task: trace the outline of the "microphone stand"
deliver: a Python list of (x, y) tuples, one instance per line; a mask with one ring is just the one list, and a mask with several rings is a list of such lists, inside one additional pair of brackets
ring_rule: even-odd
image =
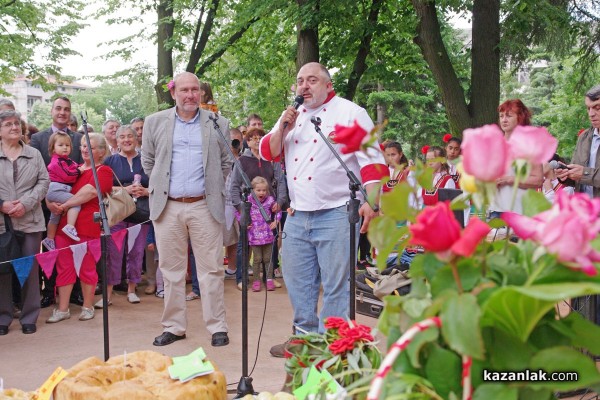
[(107, 268), (108, 244), (111, 234), (98, 176), (95, 163), (93, 156), (87, 124), (87, 112), (81, 112), (80, 114), (82, 121), (83, 130), (88, 150), (94, 180), (96, 188), (100, 213), (94, 213), (94, 222), (100, 223), (102, 229), (101, 236), (101, 251), (100, 266), (102, 278), (103, 323), (104, 355), (105, 362), (110, 358), (109, 349), (109, 330), (108, 309), (107, 276), (106, 272)]
[(242, 258), (241, 262), (242, 268), (242, 375), (238, 383), (237, 392), (235, 399), (240, 399), (249, 394), (256, 395), (252, 385), (253, 378), (249, 376), (248, 369), (248, 266), (249, 258), (248, 227), (250, 224), (250, 214), (251, 204), (248, 200), (248, 195), (252, 196), (258, 206), (260, 212), (265, 221), (269, 222), (270, 219), (255, 193), (251, 188), (251, 184), (247, 175), (243, 170), (241, 164), (234, 154), (217, 121), (219, 117), (216, 113), (212, 113), (208, 118), (213, 122), (215, 130), (219, 133), (220, 138), (224, 143), (234, 161), (234, 166), (237, 166), (244, 184), (243, 188), (242, 199), (240, 223), (240, 239), (242, 242)]
[[(349, 180), (350, 198), (347, 204), (348, 215), (348, 219), (350, 226), (350, 249), (349, 268), (350, 290), (349, 319), (355, 320), (355, 305), (356, 299), (355, 290), (355, 285), (356, 247), (356, 226), (360, 219), (359, 211), (360, 205), (360, 200), (356, 198), (356, 192), (360, 191), (364, 197), (365, 201), (368, 201), (367, 193), (355, 174), (351, 171), (335, 149), (330, 141), (324, 135), (320, 128), (321, 118), (314, 116), (311, 119), (316, 131), (321, 137), (340, 164), (345, 170)], [(371, 205), (374, 211), (378, 210), (377, 205)]]

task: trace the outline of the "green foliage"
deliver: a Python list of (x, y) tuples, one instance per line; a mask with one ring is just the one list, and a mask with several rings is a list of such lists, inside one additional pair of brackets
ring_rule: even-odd
[(69, 49), (68, 44), (69, 39), (77, 34), (82, 27), (77, 21), (81, 20), (81, 12), (84, 6), (84, 2), (79, 0), (68, 0), (61, 2), (56, 2), (48, 0), (9, 0), (0, 6), (0, 29), (3, 33), (0, 37), (0, 59), (2, 63), (0, 70), (0, 83), (10, 82), (17, 75), (22, 74), (33, 79), (46, 88), (50, 87), (44, 76), (60, 77), (61, 67), (61, 60), (66, 56), (77, 53)]

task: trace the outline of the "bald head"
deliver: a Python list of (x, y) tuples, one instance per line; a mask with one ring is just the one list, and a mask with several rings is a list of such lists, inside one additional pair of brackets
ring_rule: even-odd
[(174, 87), (170, 89), (171, 95), (175, 101), (176, 105), (176, 110), (180, 118), (182, 118), (187, 121), (193, 118), (198, 111), (200, 100), (200, 83), (197, 76), (189, 72), (183, 72), (174, 77)]

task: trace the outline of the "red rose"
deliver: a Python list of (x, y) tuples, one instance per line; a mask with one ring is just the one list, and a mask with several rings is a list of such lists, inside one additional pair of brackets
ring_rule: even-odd
[(486, 236), (490, 229), (487, 224), (476, 218), (472, 218), (466, 228), (461, 232), (460, 226), (456, 220), (448, 202), (439, 202), (434, 206), (425, 208), (417, 217), (416, 223), (409, 227), (412, 237), (410, 240), (410, 244), (423, 246), (428, 251), (434, 252), (441, 260), (448, 260), (449, 256), (456, 255), (467, 257), (471, 255), (481, 240)]
[(355, 340), (348, 338), (341, 338), (336, 340), (329, 345), (329, 349), (334, 355), (338, 354), (342, 354), (347, 351), (351, 351), (354, 347)]
[(452, 246), (460, 237), (460, 226), (455, 217), (447, 202), (440, 202), (435, 205), (430, 207), (426, 207), (416, 218), (416, 223), (410, 225), (409, 229), (412, 235), (410, 240), (410, 244), (423, 246), (425, 250), (436, 253), (448, 251)]
[(448, 143), (452, 137), (452, 134), (448, 133), (446, 133), (443, 137), (443, 142)]
[(479, 242), (486, 237), (490, 230), (490, 227), (484, 222), (475, 217), (471, 217), (467, 226), (463, 231), (461, 237), (452, 247), (452, 253), (465, 257), (471, 256), (475, 250)]
[(424, 155), (426, 155), (428, 151), (430, 146), (428, 145), (424, 145), (421, 150), (421, 153)]
[(339, 125), (335, 125), (335, 132), (330, 136), (335, 143), (346, 145), (341, 149), (342, 154), (347, 154), (353, 152), (358, 151), (363, 140), (367, 134), (367, 131), (360, 126), (355, 119), (354, 125), (350, 127)]
[(328, 317), (325, 321), (324, 327), (327, 329), (337, 329), (344, 326), (348, 326), (348, 322), (342, 318), (338, 317)]

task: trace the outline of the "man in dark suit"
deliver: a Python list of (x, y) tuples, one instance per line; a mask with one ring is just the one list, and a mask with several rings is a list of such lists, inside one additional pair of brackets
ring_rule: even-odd
[[(48, 147), (49, 138), (54, 133), (60, 130), (65, 132), (71, 137), (72, 143), (72, 150), (70, 158), (81, 164), (83, 162), (80, 149), (82, 133), (74, 132), (68, 128), (71, 116), (71, 101), (66, 97), (62, 96), (55, 99), (51, 110), (52, 122), (52, 126), (45, 130), (36, 133), (31, 136), (30, 146), (36, 148), (41, 154), (46, 166), (50, 163), (51, 157)], [(47, 307), (55, 302), (54, 295), (56, 272), (48, 280), (42, 272), (41, 279), (44, 285), (42, 294), (41, 307), (43, 308)], [(46, 206), (45, 202), (41, 202), (47, 226), (50, 214)], [(74, 302), (78, 303), (76, 294), (75, 297)], [(74, 289), (74, 293), (78, 292)]]
[(72, 143), (72, 151), (70, 157), (78, 163), (83, 163), (80, 149), (82, 134), (71, 130), (68, 127), (71, 115), (71, 105), (70, 101), (67, 97), (61, 96), (54, 101), (51, 111), (52, 121), (52, 126), (45, 130), (39, 132), (32, 135), (30, 145), (40, 151), (47, 167), (50, 162), (51, 158), (48, 147), (48, 142), (51, 135), (57, 131), (61, 130), (66, 132), (71, 137)]

